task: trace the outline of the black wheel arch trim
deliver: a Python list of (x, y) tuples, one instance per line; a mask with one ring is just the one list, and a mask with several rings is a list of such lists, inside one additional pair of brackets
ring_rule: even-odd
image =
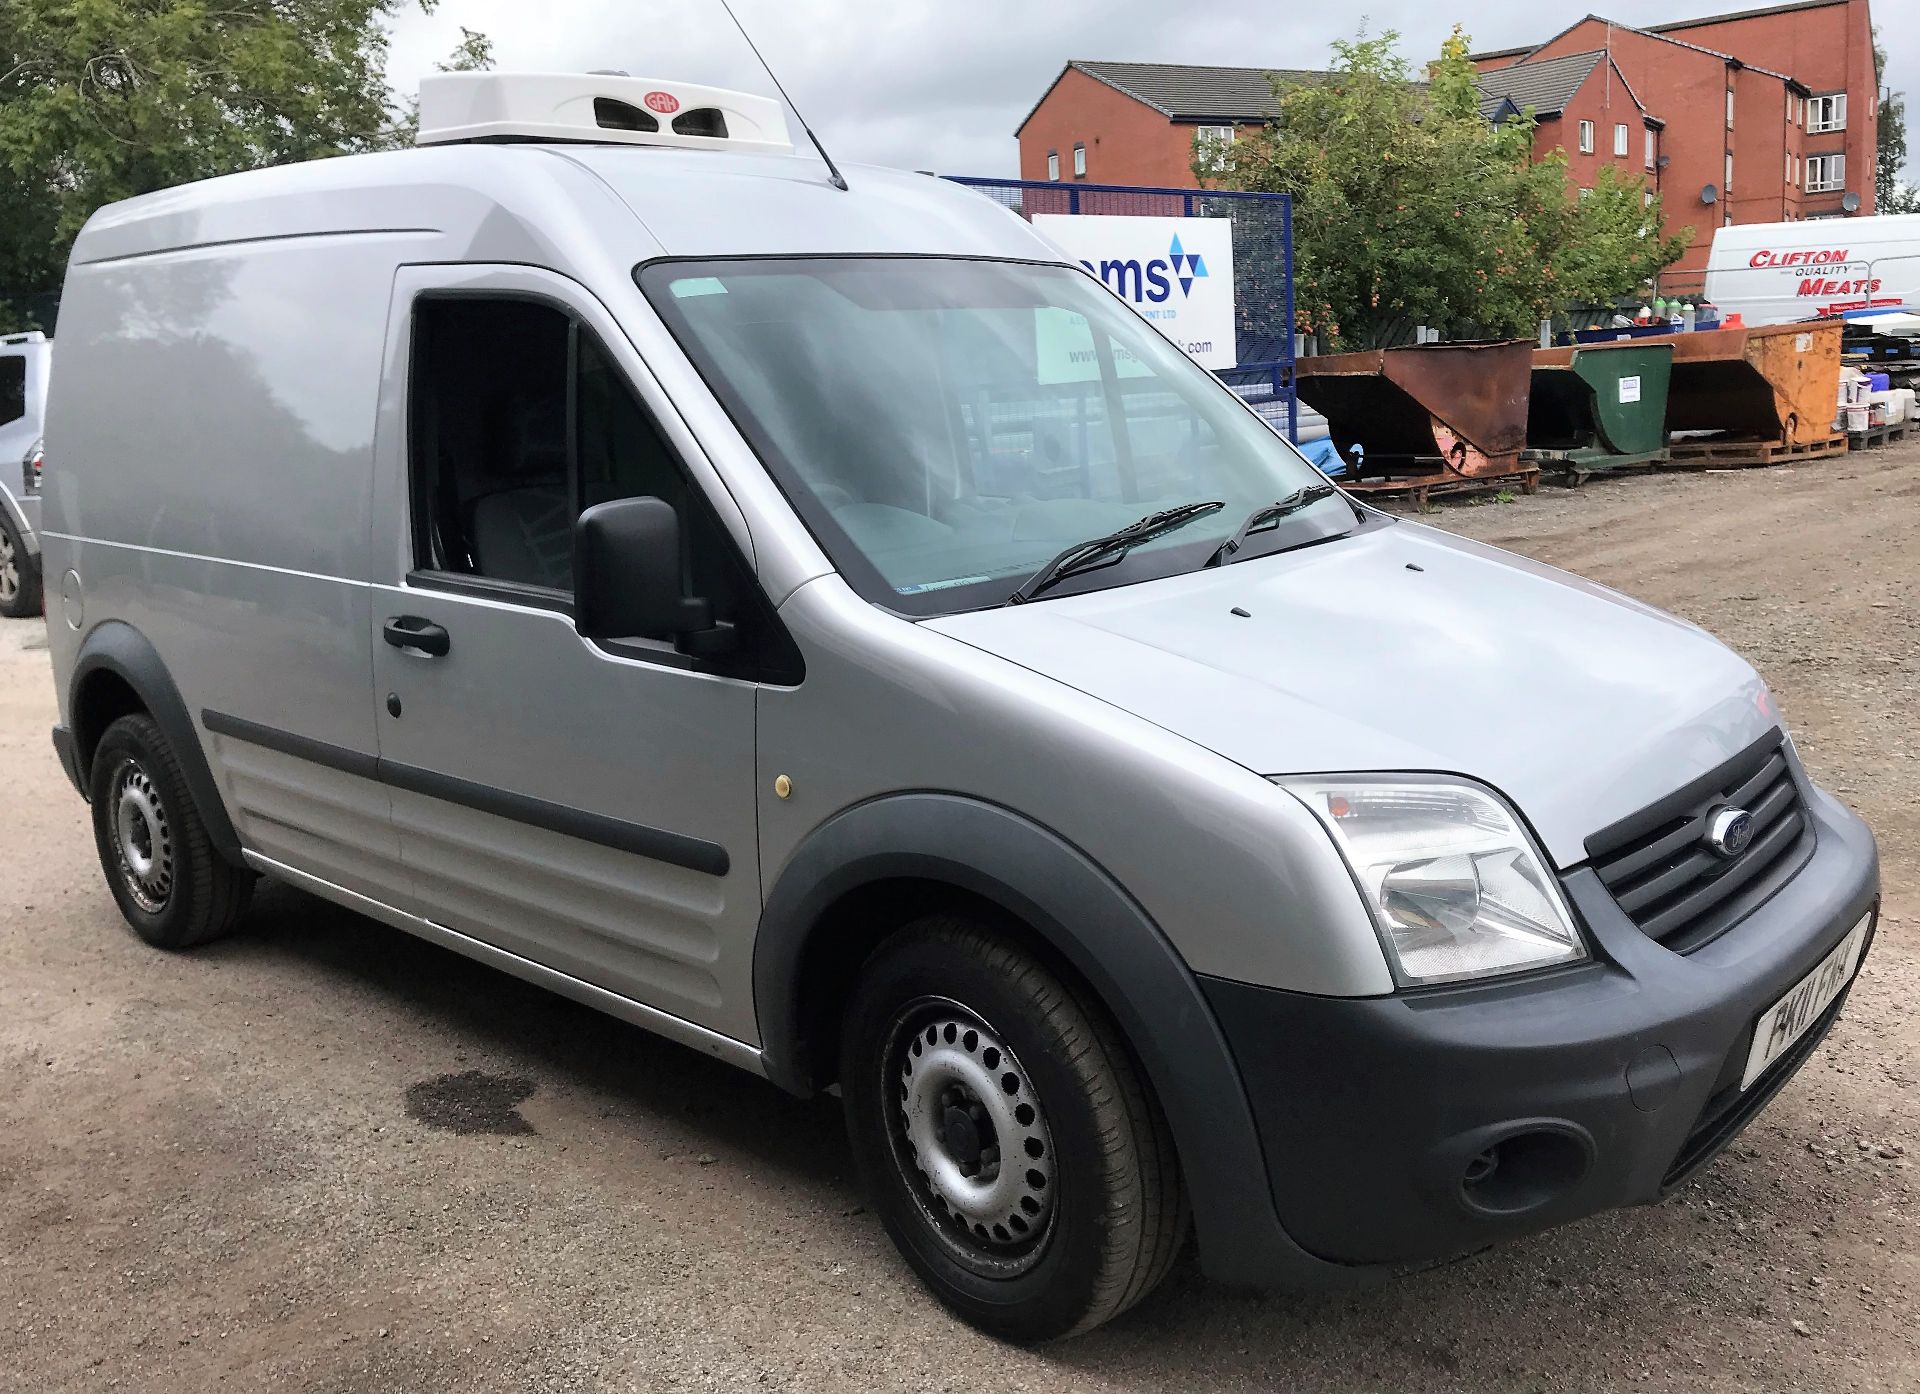
[(107, 620), (93, 627), (79, 646), (68, 685), (68, 712), (71, 718), (72, 774), (84, 794), (90, 783), (93, 753), (102, 732), (81, 727), (81, 697), (91, 679), (102, 671), (113, 674), (131, 687), (173, 748), (192, 797), (205, 824), (211, 843), (223, 859), (237, 866), (244, 865), (240, 841), (205, 756), (199, 735), (168, 669), (150, 641), (133, 626), (121, 620)]
[(887, 796), (848, 808), (817, 828), (792, 854), (765, 901), (755, 945), (753, 978), (765, 1073), (778, 1085), (800, 1095), (813, 1093), (813, 1044), (806, 1039), (806, 1004), (800, 1000), (802, 966), (824, 914), (844, 895), (877, 882), (905, 878), (938, 881), (992, 902), (1037, 933), (1083, 977), (1115, 1020), (1141, 1061), (1174, 1135), (1207, 1274), (1217, 1280), (1243, 1286), (1323, 1288), (1359, 1280), (1370, 1271), (1326, 1262), (1305, 1252), (1288, 1237), (1276, 1216), (1254, 1116), (1232, 1053), (1194, 974), (1151, 917), (1091, 858), (1052, 831), (1001, 806), (957, 795), (928, 792)]

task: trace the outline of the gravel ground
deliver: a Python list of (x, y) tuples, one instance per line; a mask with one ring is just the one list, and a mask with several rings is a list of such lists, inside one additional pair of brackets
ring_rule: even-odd
[(1808, 1067), (1727, 1154), (1668, 1204), (1599, 1218), (1357, 1295), (1255, 1298), (1212, 1288), (1188, 1260), (1149, 1304), (1089, 1338), (1032, 1352), (999, 1347), (951, 1320), (916, 1288), (854, 1188), (835, 1103), (795, 1103), (766, 1084), (285, 888), (264, 891), (246, 935), (183, 958), (148, 952), (125, 932), (97, 872), (81, 803), (64, 784), (45, 738), (54, 710), (39, 624), (0, 622), (0, 1312), (0, 1389), (579, 1390), (1502, 1390), (1651, 1389), (1911, 1391), (1920, 1386), (1920, 1237), (1913, 1158), (1920, 1146), (1920, 1038), (1914, 883), (1920, 844), (1918, 446), (1794, 470), (1631, 479), (1436, 512), (1429, 520), (1601, 579), (1706, 624), (1752, 657), (1776, 689), (1809, 766), (1875, 824), (1884, 850), (1889, 915), (1846, 1015)]

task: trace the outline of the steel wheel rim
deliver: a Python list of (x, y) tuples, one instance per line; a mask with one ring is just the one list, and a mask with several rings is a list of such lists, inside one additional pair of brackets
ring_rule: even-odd
[(0, 602), (10, 602), (17, 598), (20, 588), (20, 574), (18, 558), (11, 538), (4, 529), (0, 529)]
[(896, 1018), (886, 1047), (883, 1098), (896, 1165), (925, 1222), (959, 1263), (984, 1276), (1008, 1278), (1030, 1270), (1045, 1253), (1058, 1209), (1053, 1142), (1044, 1109), (1031, 1077), (997, 1031), (973, 1012), (947, 999), (926, 998), (912, 1004)]
[(169, 821), (153, 780), (137, 762), (127, 760), (114, 773), (110, 803), (115, 849), (122, 881), (132, 899), (144, 911), (153, 915), (166, 908), (174, 881), (174, 852)]

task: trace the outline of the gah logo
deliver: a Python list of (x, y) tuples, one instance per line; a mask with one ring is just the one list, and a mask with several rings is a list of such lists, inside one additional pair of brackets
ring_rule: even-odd
[(647, 93), (643, 100), (646, 107), (660, 114), (671, 114), (677, 111), (681, 104), (675, 96), (665, 91), (655, 90)]
[(1183, 299), (1189, 297), (1195, 280), (1208, 278), (1210, 273), (1201, 254), (1186, 252), (1177, 233), (1173, 236), (1167, 257), (1141, 261), (1133, 259), (1110, 259), (1099, 262), (1083, 261), (1082, 265), (1095, 274), (1116, 293), (1137, 303), (1163, 304), (1171, 297), (1173, 284), (1177, 283)]

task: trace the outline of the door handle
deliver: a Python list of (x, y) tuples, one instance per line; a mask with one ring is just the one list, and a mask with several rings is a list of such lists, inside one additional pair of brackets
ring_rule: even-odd
[(383, 626), (383, 637), (388, 644), (397, 648), (414, 650), (433, 657), (445, 656), (450, 650), (450, 635), (444, 627), (418, 616), (401, 616), (388, 619)]

